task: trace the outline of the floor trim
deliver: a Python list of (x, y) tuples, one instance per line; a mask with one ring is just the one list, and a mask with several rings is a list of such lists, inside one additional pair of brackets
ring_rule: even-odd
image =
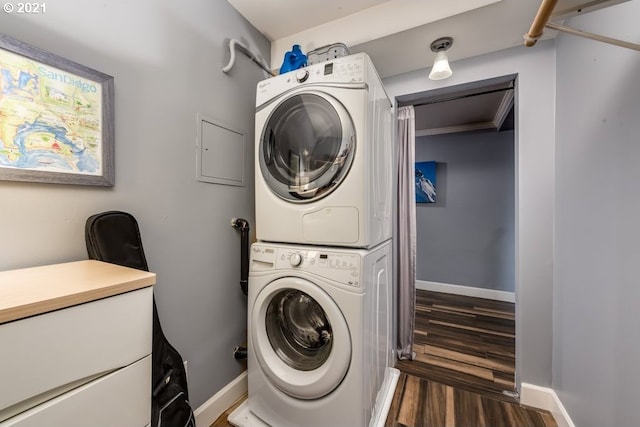
[(559, 398), (553, 389), (538, 386), (526, 383), (522, 383), (520, 393), (520, 404), (546, 410), (551, 412), (559, 427), (575, 427), (575, 426)]
[(194, 411), (197, 427), (209, 427), (219, 416), (236, 402), (241, 397), (247, 392), (248, 388), (247, 371), (245, 370), (237, 377), (219, 391)]
[(504, 291), (467, 286), (435, 282), (416, 280), (416, 289), (436, 292), (440, 292), (473, 297), (488, 299), (506, 302), (515, 303), (515, 292)]

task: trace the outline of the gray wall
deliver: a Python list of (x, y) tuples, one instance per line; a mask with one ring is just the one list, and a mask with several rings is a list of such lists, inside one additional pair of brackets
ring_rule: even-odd
[(244, 55), (238, 55), (236, 65), (228, 76), (220, 71), (230, 58), (226, 38), (238, 38), (268, 59), (270, 43), (225, 1), (193, 0), (104, 0), (100, 1), (66, 0), (47, 3), (46, 14), (31, 16), (0, 13), (0, 28), (3, 33), (115, 77), (115, 114), (116, 186), (111, 188), (0, 182), (0, 222), (3, 226), (0, 254), (0, 270), (85, 259), (84, 224), (89, 214), (114, 209), (129, 211), (138, 219), (150, 268), (159, 275), (155, 291), (161, 320), (166, 334), (188, 362), (191, 402), (196, 408), (239, 374), (244, 368), (232, 359), (232, 347), (246, 340), (246, 299), (239, 291), (239, 235), (230, 225), (231, 217), (245, 217), (253, 223), (253, 152), (247, 158), (247, 187), (236, 187), (200, 183), (195, 178), (196, 113), (201, 112), (246, 134), (249, 148), (253, 145), (255, 84), (266, 75)]
[[(640, 52), (571, 36), (560, 35), (557, 41), (556, 223), (555, 249), (554, 336), (554, 387), (576, 425), (583, 427), (640, 425), (639, 401), (640, 356), (638, 303), (640, 299), (640, 228), (637, 221), (640, 216), (639, 168), (640, 152)], [(640, 39), (638, 23), (640, 2), (632, 1), (574, 19), (568, 25), (588, 31), (638, 43)]]
[(435, 203), (416, 203), (417, 247), (417, 280), (476, 287), (504, 291), (515, 292), (514, 178), (514, 131), (499, 132), (471, 132), (419, 137), (416, 141), (415, 153), (416, 161), (437, 161), (436, 176), (437, 197)]
[[(521, 47), (513, 48), (452, 63), (453, 77), (440, 81), (430, 81), (427, 77), (427, 69), (419, 70), (385, 79), (385, 87), (392, 98), (460, 84), (465, 84), (496, 77), (517, 74), (516, 109), (515, 115), (516, 135), (516, 281), (516, 376), (518, 384), (525, 382), (545, 387), (551, 386), (552, 365), (553, 229), (553, 192), (554, 174), (552, 168), (554, 153), (555, 123), (555, 50), (553, 42), (540, 42), (534, 49)], [(541, 174), (541, 167), (547, 173)]]

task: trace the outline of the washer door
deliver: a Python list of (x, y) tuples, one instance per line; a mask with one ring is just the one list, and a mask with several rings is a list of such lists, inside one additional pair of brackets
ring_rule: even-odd
[(317, 200), (331, 193), (343, 180), (353, 161), (356, 139), (353, 121), (343, 105), (336, 99), (322, 92), (307, 91), (290, 96), (278, 104), (270, 114), (262, 131), (259, 150), (259, 161), (261, 171), (266, 183), (276, 195), (290, 202), (301, 203)]
[(253, 349), (260, 367), (272, 383), (286, 394), (301, 399), (313, 399), (322, 397), (332, 392), (342, 381), (348, 370), (351, 358), (351, 341), (346, 321), (335, 302), (318, 286), (304, 279), (292, 277), (284, 277), (276, 280), (267, 285), (258, 295), (251, 312)]

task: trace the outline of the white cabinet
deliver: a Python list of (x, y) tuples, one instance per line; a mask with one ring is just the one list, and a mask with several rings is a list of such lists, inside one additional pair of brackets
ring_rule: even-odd
[(145, 427), (150, 421), (151, 405), (150, 395), (151, 355), (145, 358), (121, 369), (115, 371), (65, 393), (11, 418), (0, 424), (3, 427), (34, 427), (53, 426), (76, 427), (103, 427), (130, 426)]
[(155, 274), (94, 261), (77, 262), (0, 273), (0, 427), (33, 427), (46, 425), (72, 427), (113, 427), (144, 427), (150, 423), (151, 401), (152, 286), (155, 282)]

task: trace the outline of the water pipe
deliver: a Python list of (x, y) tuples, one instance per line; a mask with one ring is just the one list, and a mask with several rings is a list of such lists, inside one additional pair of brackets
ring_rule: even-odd
[(249, 234), (250, 228), (247, 220), (240, 218), (233, 218), (231, 224), (236, 229), (240, 230), (241, 234), (241, 275), (240, 283), (241, 289), (244, 295), (248, 295), (248, 281), (249, 259)]

